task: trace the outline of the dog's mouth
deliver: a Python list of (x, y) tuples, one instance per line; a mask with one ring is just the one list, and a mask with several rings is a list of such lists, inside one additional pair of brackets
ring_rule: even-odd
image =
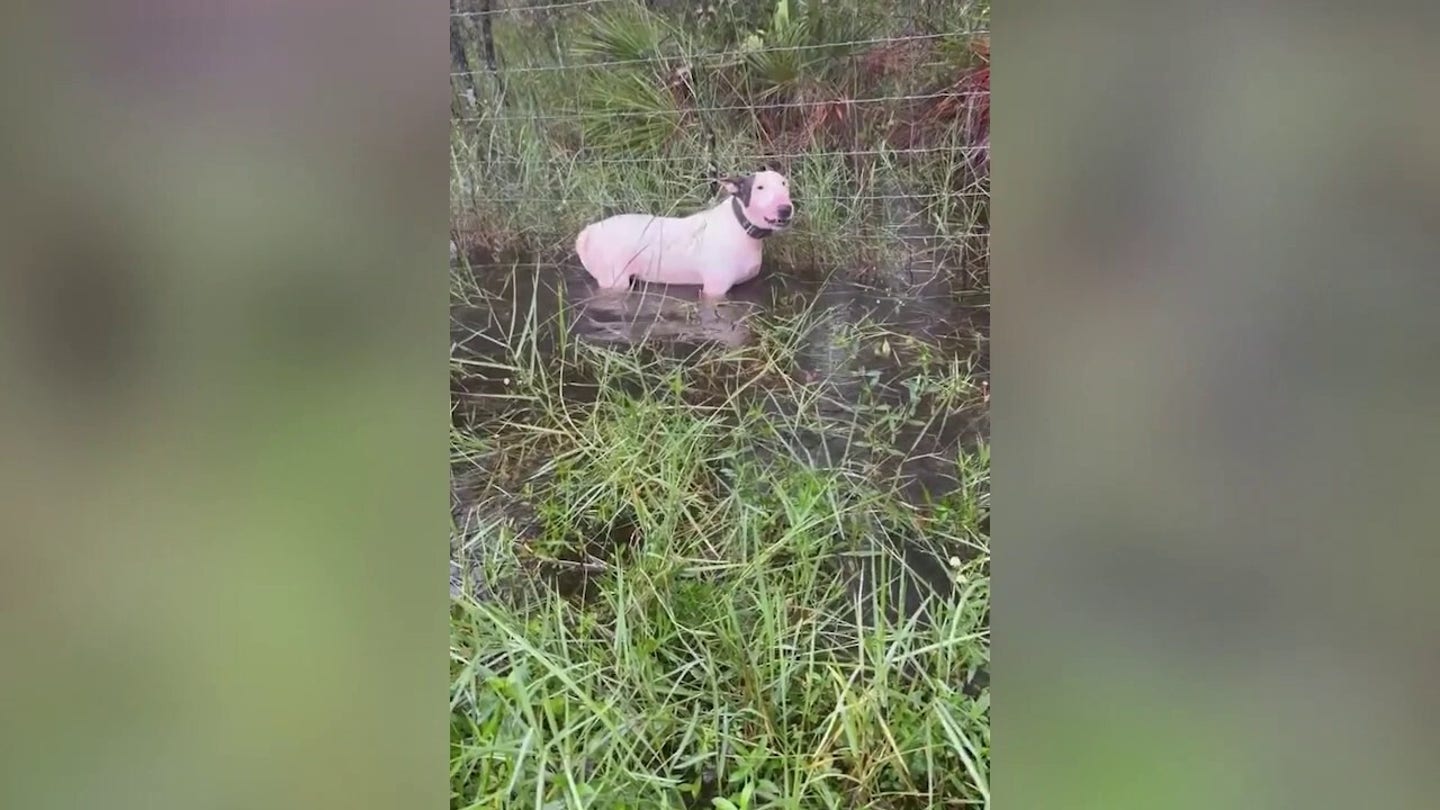
[(791, 217), (775, 218), (765, 217), (764, 219), (768, 226), (775, 228), (784, 228), (790, 226), (793, 216)]

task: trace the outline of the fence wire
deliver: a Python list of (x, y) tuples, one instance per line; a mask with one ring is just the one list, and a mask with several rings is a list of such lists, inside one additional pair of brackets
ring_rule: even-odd
[(672, 117), (687, 113), (705, 114), (723, 112), (743, 112), (788, 109), (807, 109), (821, 107), (844, 107), (892, 102), (909, 102), (930, 100), (975, 98), (989, 95), (988, 91), (945, 91), (923, 94), (882, 96), (870, 98), (813, 100), (760, 104), (678, 107), (664, 111), (598, 110), (536, 115), (529, 114), (464, 117), (454, 119), (460, 122), (499, 122), (519, 120), (532, 121), (595, 118), (623, 118), (636, 117), (657, 118)]
[(451, 18), (478, 18), (490, 16), (497, 16), (508, 13), (519, 14), (558, 11), (588, 7), (611, 3), (629, 3), (635, 0), (570, 0), (565, 2), (536, 5), (503, 5), (493, 4), (489, 10), (451, 11)]
[[(726, 159), (750, 163), (759, 163), (769, 161), (795, 161), (811, 159), (864, 157), (900, 157), (924, 154), (938, 154), (943, 153), (967, 157), (988, 154), (990, 148), (986, 145), (974, 146), (945, 146), (885, 149), (817, 150), (800, 152), (764, 153), (725, 155)], [(693, 153), (687, 154), (605, 157), (596, 159), (608, 165), (627, 165), (684, 161), (707, 161), (709, 156)], [(526, 158), (505, 156), (485, 157), (486, 163), (526, 163)], [(553, 160), (563, 162), (568, 159), (592, 160), (580, 155), (556, 156)]]
[[(961, 196), (954, 192), (944, 191), (935, 192), (912, 192), (897, 194), (819, 195), (806, 193), (805, 200), (812, 201), (861, 202), (905, 200), (936, 200)], [(566, 205), (577, 202), (590, 201), (593, 197), (578, 194), (570, 197), (538, 197), (534, 196), (492, 197), (487, 196), (475, 198), (488, 202), (509, 204), (530, 203), (539, 203), (549, 205)], [(656, 194), (638, 194), (630, 193), (622, 196), (627, 200), (647, 202), (661, 202), (682, 203), (671, 196)]]
[[(863, 46), (950, 39), (969, 38), (988, 35), (987, 28), (928, 34), (912, 34), (828, 43), (762, 46), (753, 48), (704, 53), (675, 55), (658, 55), (649, 57), (588, 63), (582, 62), (573, 64), (525, 66), (499, 69), (506, 74), (517, 74), (617, 67), (659, 63), (681, 63), (686, 65), (713, 60), (724, 62), (764, 53), (781, 53), (829, 49), (838, 50)], [(492, 72), (488, 69), (451, 72), (452, 77), (480, 75)]]
[(578, 8), (592, 6), (612, 2), (626, 2), (630, 0), (577, 0), (569, 2), (532, 6), (521, 6), (494, 8), (487, 10), (483, 10), (463, 12), (452, 12), (450, 16), (454, 18), (475, 18), (487, 16), (494, 16), (510, 12), (518, 13), (547, 11)]

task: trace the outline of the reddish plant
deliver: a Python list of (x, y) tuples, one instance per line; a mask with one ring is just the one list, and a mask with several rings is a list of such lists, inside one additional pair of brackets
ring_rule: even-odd
[(970, 46), (970, 50), (978, 59), (978, 65), (964, 70), (936, 105), (934, 111), (937, 117), (958, 121), (966, 136), (967, 143), (974, 145), (988, 141), (989, 129), (990, 85), (989, 45), (988, 37), (976, 39)]
[(914, 70), (924, 61), (931, 56), (934, 49), (932, 40), (909, 40), (876, 47), (867, 52), (862, 63), (865, 70), (870, 76), (880, 78), (895, 74), (903, 74)]
[(977, 59), (978, 65), (964, 70), (933, 107), (932, 114), (936, 119), (953, 123), (959, 127), (967, 146), (977, 148), (970, 165), (980, 174), (988, 168), (988, 151), (990, 128), (990, 58), (988, 37), (980, 37), (970, 44), (970, 51)]

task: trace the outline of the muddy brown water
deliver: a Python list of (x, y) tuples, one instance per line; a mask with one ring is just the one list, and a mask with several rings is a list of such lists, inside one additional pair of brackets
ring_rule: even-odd
[[(974, 380), (989, 385), (989, 304), (985, 294), (964, 288), (965, 273), (910, 266), (895, 269), (876, 283), (857, 283), (828, 268), (766, 267), (757, 279), (732, 289), (724, 301), (707, 304), (695, 288), (639, 284), (624, 294), (598, 292), (578, 263), (548, 264), (524, 257), (474, 256), (461, 273), (475, 282), (468, 298), (481, 303), (451, 306), (452, 355), (481, 364), (451, 380), (457, 422), (470, 422), (505, 404), (502, 372), (485, 371), (484, 362), (504, 362), (506, 341), (518, 324), (529, 321), (544, 324), (533, 336), (540, 354), (557, 352), (561, 341), (580, 340), (605, 345), (637, 345), (682, 358), (757, 341), (755, 325), (762, 317), (807, 314), (811, 326), (795, 351), (793, 375), (805, 380), (824, 380), (831, 390), (814, 428), (795, 434), (779, 449), (814, 467), (834, 468), (863, 461), (876, 450), (855, 439), (857, 425), (900, 406), (910, 394), (905, 383), (915, 372), (898, 353), (858, 350), (852, 338), (856, 324), (879, 325), (895, 336), (912, 336), (970, 368)], [(919, 502), (955, 489), (955, 453), (988, 435), (988, 408), (977, 402), (948, 413), (920, 412), (914, 425), (900, 428), (901, 456), (886, 468), (907, 498)], [(899, 583), (895, 598), (911, 614), (922, 612), (926, 592), (948, 593), (951, 586), (945, 564), (917, 544), (900, 541), (900, 555), (911, 575)], [(457, 469), (452, 500), (459, 517), (474, 501), (471, 484)], [(868, 592), (877, 576), (862, 566), (851, 591)], [(598, 393), (579, 379), (565, 395), (586, 401)], [(784, 401), (771, 396), (762, 400), (763, 407), (784, 408)], [(457, 560), (452, 567), (452, 578), (468, 567)]]

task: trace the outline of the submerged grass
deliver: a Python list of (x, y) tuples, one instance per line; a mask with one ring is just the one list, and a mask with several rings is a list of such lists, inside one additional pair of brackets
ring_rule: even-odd
[[(947, 420), (984, 397), (965, 357), (866, 321), (839, 328), (814, 310), (756, 320), (753, 340), (739, 348), (610, 348), (577, 341), (532, 298), (497, 300), (457, 274), (456, 305), (486, 310), (495, 319), (453, 359), (457, 403), (452, 442), (457, 480), (469, 488), (457, 527), (457, 556), (472, 561), (470, 594), (452, 601), (452, 808), (934, 808), (988, 806), (989, 721), (983, 673), (988, 657), (988, 451), (984, 444), (935, 446)], [(900, 356), (891, 378), (850, 370), (818, 375), (796, 359), (821, 331), (828, 344), (853, 357)], [(901, 493), (904, 464), (928, 453), (947, 467), (952, 486), (919, 501)], [(827, 442), (841, 448), (829, 464), (808, 461)]]

